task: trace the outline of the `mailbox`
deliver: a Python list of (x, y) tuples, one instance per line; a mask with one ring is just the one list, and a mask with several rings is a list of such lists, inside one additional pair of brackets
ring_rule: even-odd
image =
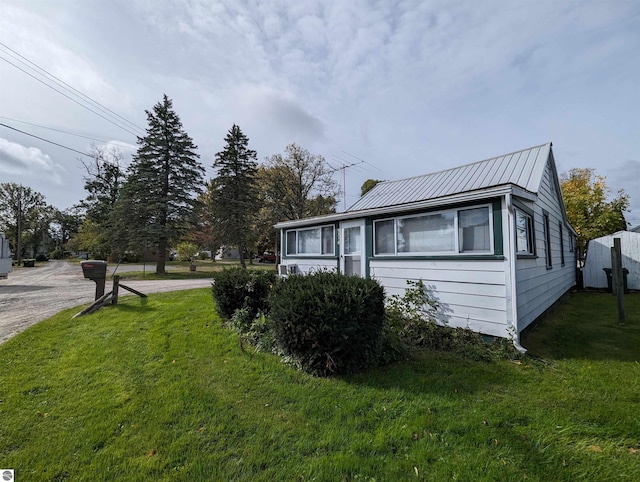
[(96, 284), (95, 298), (96, 300), (104, 295), (107, 267), (107, 262), (100, 260), (89, 260), (81, 262), (84, 277), (93, 280)]
[(84, 277), (90, 279), (95, 279), (106, 278), (107, 265), (107, 261), (97, 260), (89, 260), (87, 261), (82, 261), (81, 264), (83, 271)]

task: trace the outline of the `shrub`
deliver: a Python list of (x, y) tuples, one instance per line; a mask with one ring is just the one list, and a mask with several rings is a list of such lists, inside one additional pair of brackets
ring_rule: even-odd
[(229, 319), (233, 316), (236, 310), (244, 309), (248, 312), (242, 318), (248, 320), (245, 324), (244, 331), (248, 330), (250, 324), (259, 312), (266, 312), (268, 308), (267, 299), (271, 287), (276, 281), (276, 271), (255, 270), (255, 271), (239, 268), (225, 269), (213, 275), (212, 293), (218, 313), (223, 317)]
[(270, 310), (269, 314), (276, 342), (281, 352), (306, 372), (317, 375), (339, 374), (358, 371), (374, 364), (377, 358), (377, 349), (384, 317), (384, 289), (374, 280), (346, 276), (331, 272), (320, 272), (306, 276), (290, 276), (275, 285), (269, 297)]
[(47, 255), (43, 254), (37, 254), (35, 258), (36, 261), (39, 262), (44, 262), (49, 261), (49, 257)]
[(64, 255), (64, 250), (61, 248), (63, 247), (58, 246), (50, 253), (50, 257), (53, 259), (63, 259)]
[(256, 351), (276, 352), (276, 348), (272, 326), (270, 319), (260, 312), (252, 319), (247, 308), (242, 308), (236, 310), (227, 324), (239, 334), (241, 338), (241, 342), (246, 341), (255, 347)]
[(184, 241), (178, 244), (176, 248), (178, 260), (183, 261), (189, 261), (195, 256), (198, 251), (198, 246), (193, 243)]
[(385, 321), (386, 329), (395, 334), (405, 345), (451, 352), (476, 360), (484, 360), (488, 361), (494, 358), (521, 358), (510, 340), (486, 337), (476, 332), (463, 328), (446, 326), (446, 309), (439, 301), (432, 288), (424, 285), (422, 280), (417, 281), (407, 280), (408, 287), (402, 297), (395, 295), (388, 299), (385, 315)]

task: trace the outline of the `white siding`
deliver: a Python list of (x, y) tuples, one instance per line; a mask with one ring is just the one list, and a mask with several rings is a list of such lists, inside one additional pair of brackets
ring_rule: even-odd
[(293, 265), (297, 265), (297, 272), (301, 274), (308, 274), (313, 271), (330, 270), (337, 270), (337, 259), (333, 258), (286, 258), (281, 260), (281, 265), (289, 266)]
[[(538, 193), (538, 200), (533, 204), (535, 239), (537, 257), (533, 259), (516, 259), (516, 293), (518, 321), (518, 331), (521, 331), (545, 311), (567, 291), (575, 285), (576, 260), (575, 253), (570, 251), (569, 231), (563, 219), (560, 201), (560, 194), (550, 164), (547, 164)], [(551, 243), (552, 268), (548, 269), (546, 265), (546, 244), (544, 230), (543, 211), (548, 212)], [(565, 262), (563, 267), (561, 257), (559, 222), (561, 222), (563, 231), (564, 258)], [(515, 229), (512, 225), (509, 229)]]
[(505, 262), (501, 260), (407, 260), (400, 259), (388, 260), (377, 260), (375, 258), (370, 261), (370, 276), (378, 280), (385, 288), (387, 295), (402, 294), (407, 286), (406, 280), (423, 280), (426, 286), (432, 289), (444, 309), (449, 326), (468, 328), (485, 334), (504, 337), (508, 336), (505, 293)]
[(621, 247), (623, 262), (623, 267), (629, 271), (627, 277), (628, 289), (640, 290), (640, 233), (626, 231), (622, 231), (610, 235), (601, 237), (590, 241), (588, 247), (583, 274), (584, 286), (594, 288), (607, 288), (607, 279), (603, 268), (611, 268), (611, 253), (610, 249), (613, 245), (613, 238), (621, 238)]

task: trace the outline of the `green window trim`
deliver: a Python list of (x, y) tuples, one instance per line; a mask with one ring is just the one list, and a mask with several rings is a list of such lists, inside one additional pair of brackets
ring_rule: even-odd
[[(479, 257), (483, 259), (490, 259), (494, 256), (503, 256), (501, 199), (497, 198), (483, 203), (474, 202), (426, 211), (419, 211), (407, 214), (370, 219), (372, 232), (372, 239), (366, 246), (371, 249), (372, 259), (390, 258), (395, 259), (442, 259), (446, 257), (451, 257), (457, 259), (471, 259), (470, 257)], [(419, 251), (400, 251), (400, 227), (399, 222), (422, 217), (438, 216), (452, 216), (451, 234), (452, 238), (452, 249), (439, 252)], [(476, 251), (464, 248), (463, 234), (461, 230), (460, 221), (463, 212), (474, 210), (486, 209), (488, 217), (488, 250)], [(382, 232), (382, 225), (385, 225), (385, 238), (377, 238), (377, 224)], [(389, 226), (393, 231), (393, 239), (389, 238)], [(375, 254), (379, 247), (379, 254)], [(376, 243), (380, 239), (380, 244)]]
[[(287, 229), (282, 231), (282, 259), (311, 259), (315, 258), (328, 259), (332, 259), (339, 258), (338, 242), (336, 233), (338, 231), (336, 223), (331, 224), (317, 225), (298, 228)], [(310, 231), (319, 230), (319, 244), (320, 252), (299, 253), (301, 239), (300, 238), (300, 232)], [(329, 244), (324, 238), (326, 229), (332, 229), (332, 240), (330, 244), (333, 251), (329, 252), (326, 248)], [(293, 242), (293, 248), (290, 246)]]
[(450, 261), (459, 260), (488, 260), (505, 261), (505, 255), (488, 254), (484, 255), (475, 255), (459, 254), (457, 255), (436, 255), (422, 256), (418, 255), (404, 256), (382, 256), (380, 255), (370, 258), (371, 261), (391, 261), (408, 260), (412, 261), (421, 260), (452, 260)]

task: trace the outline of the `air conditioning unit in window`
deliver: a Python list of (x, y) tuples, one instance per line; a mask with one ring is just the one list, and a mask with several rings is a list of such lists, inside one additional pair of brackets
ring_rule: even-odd
[(290, 265), (285, 265), (282, 264), (278, 265), (278, 276), (284, 277), (285, 276), (297, 274), (299, 273), (297, 265), (294, 264)]

